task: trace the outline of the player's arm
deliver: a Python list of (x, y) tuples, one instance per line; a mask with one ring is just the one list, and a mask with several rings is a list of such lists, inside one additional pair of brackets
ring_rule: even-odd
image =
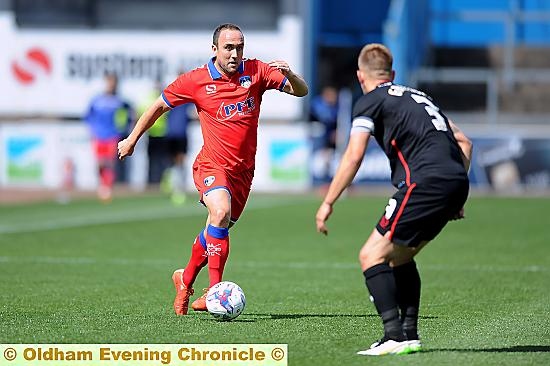
[(326, 226), (326, 222), (331, 214), (333, 205), (338, 199), (346, 188), (351, 184), (362, 163), (371, 133), (367, 132), (357, 132), (351, 134), (349, 142), (325, 197), (316, 214), (316, 219), (317, 231), (326, 235), (328, 234), (328, 230)]
[(470, 139), (468, 139), (466, 135), (449, 119), (449, 124), (456, 140), (460, 148), (463, 162), (466, 171), (469, 171), (471, 160), (473, 145)]
[[(470, 166), (471, 162), (471, 158), (473, 149), (473, 145), (470, 139), (468, 139), (464, 133), (449, 119), (449, 124), (460, 149), (463, 162), (466, 171), (469, 171)], [(465, 212), (463, 207), (450, 220), (457, 220), (465, 218)]]
[(293, 72), (287, 62), (278, 60), (279, 61), (273, 61), (268, 64), (269, 66), (277, 68), (287, 79), (282, 91), (288, 94), (300, 97), (302, 97), (308, 94), (308, 86), (303, 77)]
[(162, 97), (159, 97), (141, 116), (136, 123), (136, 124), (127, 138), (118, 143), (118, 151), (119, 159), (122, 160), (127, 156), (129, 156), (133, 153), (135, 146), (140, 138), (155, 122), (159, 117), (170, 109), (166, 104)]

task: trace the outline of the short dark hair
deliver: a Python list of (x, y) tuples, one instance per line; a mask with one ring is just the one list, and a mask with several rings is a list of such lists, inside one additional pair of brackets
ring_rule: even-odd
[(230, 23), (225, 23), (220, 25), (214, 30), (213, 37), (213, 45), (218, 46), (218, 44), (219, 36), (222, 30), (234, 30), (238, 31), (242, 33), (240, 27), (234, 24)]

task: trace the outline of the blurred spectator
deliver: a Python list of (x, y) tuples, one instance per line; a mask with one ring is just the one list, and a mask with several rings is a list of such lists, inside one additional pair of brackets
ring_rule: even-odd
[(338, 92), (336, 88), (331, 86), (325, 86), (319, 95), (313, 97), (310, 106), (310, 122), (319, 124), (320, 130), (319, 136), (316, 138), (314, 149), (320, 150), (323, 164), (323, 179), (330, 180), (330, 168), (331, 162), (336, 146), (337, 128), (338, 106)]
[(99, 199), (105, 202), (109, 202), (112, 198), (112, 190), (116, 177), (117, 173), (125, 178), (125, 167), (121, 166), (117, 171), (117, 144), (128, 132), (133, 116), (133, 112), (129, 103), (121, 98), (117, 93), (118, 81), (116, 75), (110, 74), (105, 76), (106, 88), (104, 92), (94, 97), (91, 101), (86, 115), (84, 119), (90, 128), (94, 146), (94, 151), (97, 159), (99, 179), (99, 185), (97, 193)]
[[(148, 184), (159, 184), (165, 171), (171, 166), (171, 158), (168, 139), (167, 137), (168, 127), (168, 116), (165, 114), (158, 118), (156, 122), (148, 131), (148, 143), (147, 147), (148, 163)], [(140, 104), (138, 110), (140, 117), (144, 112), (159, 96), (163, 88), (160, 81), (156, 81), (154, 86), (149, 94)]]
[(171, 162), (171, 166), (164, 172), (162, 180), (161, 187), (165, 192), (171, 194), (172, 202), (176, 205), (183, 204), (186, 198), (185, 193), (185, 163), (188, 147), (188, 142), (187, 131), (193, 104), (188, 103), (176, 107), (169, 111), (167, 119), (167, 131), (166, 135)]

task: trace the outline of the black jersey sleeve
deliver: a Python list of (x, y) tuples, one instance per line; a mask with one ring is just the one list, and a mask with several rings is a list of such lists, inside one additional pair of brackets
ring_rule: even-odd
[(350, 133), (352, 134), (356, 132), (368, 132), (375, 136), (376, 130), (376, 121), (379, 121), (382, 111), (383, 99), (377, 94), (378, 90), (375, 90), (360, 97), (355, 104), (353, 110), (352, 125)]

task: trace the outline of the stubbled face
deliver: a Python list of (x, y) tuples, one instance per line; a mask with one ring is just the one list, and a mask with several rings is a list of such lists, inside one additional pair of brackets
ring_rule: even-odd
[(215, 63), (218, 69), (228, 76), (233, 75), (237, 70), (243, 58), (244, 40), (242, 33), (236, 30), (225, 29), (220, 32), (217, 46), (215, 45), (212, 46), (213, 51), (216, 58)]

